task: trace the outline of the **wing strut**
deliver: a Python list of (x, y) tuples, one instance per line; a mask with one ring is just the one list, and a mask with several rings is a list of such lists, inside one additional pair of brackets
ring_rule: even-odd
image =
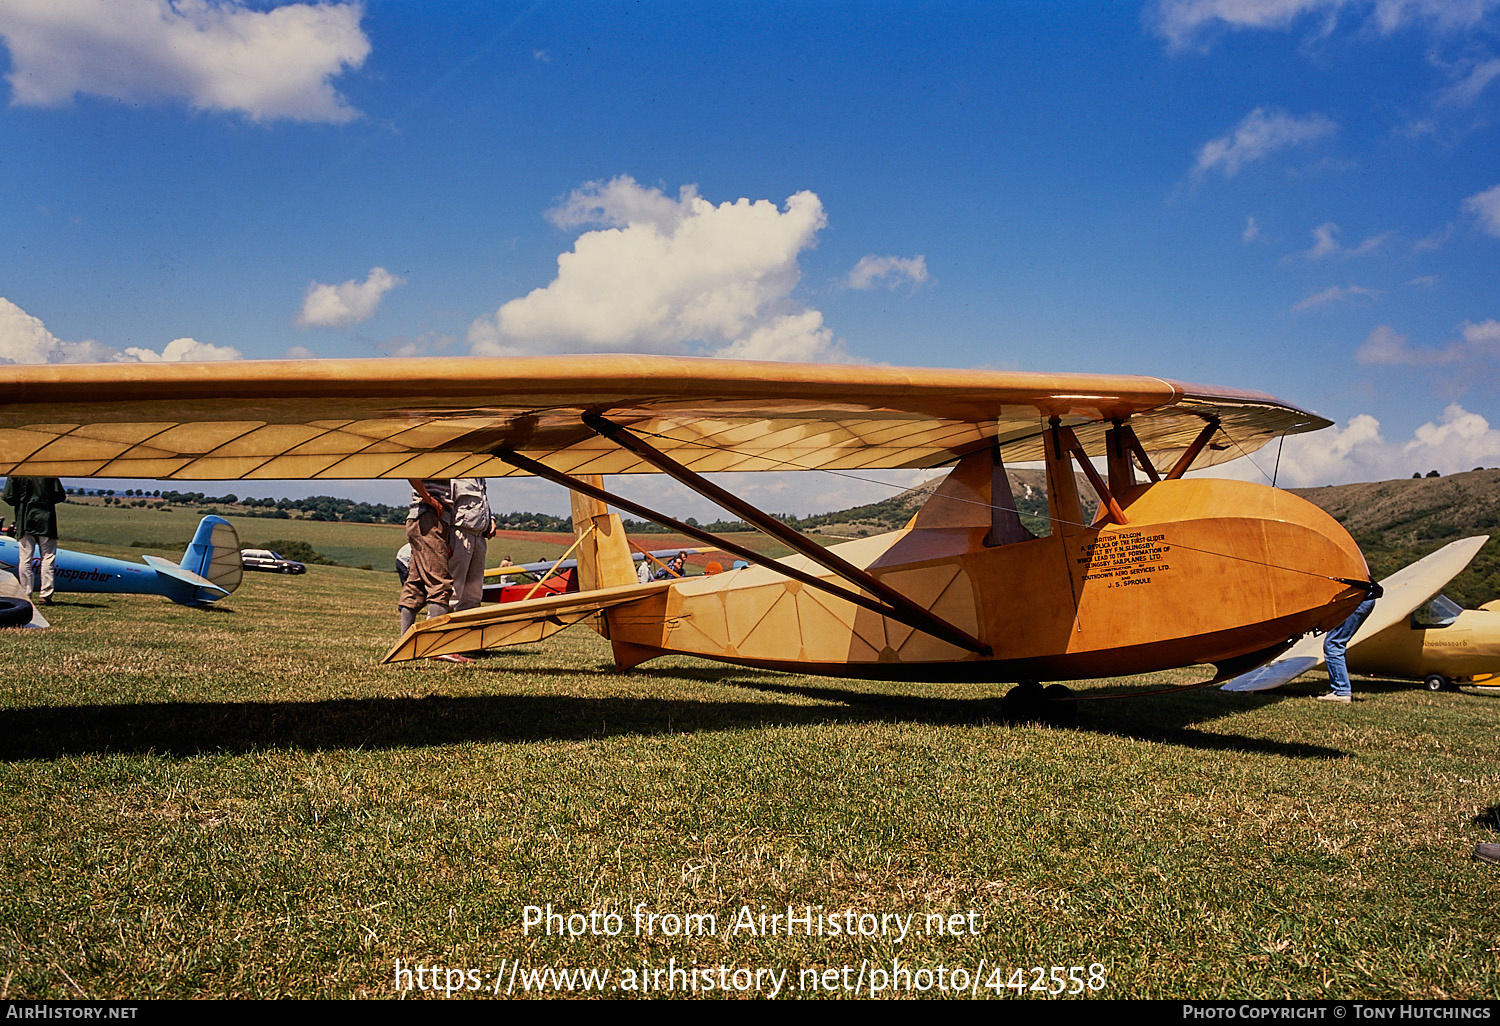
[(1205, 426), (1199, 434), (1166, 475), (1166, 480), (1175, 480), (1180, 478), (1189, 468), (1203, 448), (1220, 428), (1220, 420), (1216, 417), (1209, 417)]
[(1115, 523), (1123, 525), (1128, 522), (1116, 498), (1093, 465), (1072, 429), (1060, 426), (1060, 418), (1055, 416), (1049, 419), (1053, 438), (1053, 450), (1061, 461), (1065, 456), (1071, 458), (1084, 473), (1099, 498), (1101, 507)]
[[(785, 543), (835, 572), (847, 583), (864, 589), (866, 579), (873, 585), (867, 590), (889, 601), (882, 601), (772, 559), (752, 549), (670, 517), (505, 448), (495, 448), (490, 453), (510, 465), (628, 511), (737, 556), (772, 569), (792, 579), (970, 651), (988, 656), (990, 647), (949, 622), (912, 602), (864, 571), (833, 555), (779, 522), (770, 521), (792, 536)], [(692, 488), (694, 480), (720, 491), (693, 473), (650, 450), (675, 469), (665, 471)], [(744, 516), (743, 510), (762, 520), (772, 519), (723, 492), (735, 504), (724, 507)], [(829, 564), (830, 560), (850, 570), (849, 574)], [(804, 551), (810, 547), (818, 550), (817, 555)], [(633, 444), (645, 446), (639, 440), (631, 437)]]
[(1127, 423), (1116, 421), (1115, 428), (1123, 453), (1122, 461), (1128, 465), (1129, 456), (1133, 454), (1140, 466), (1153, 484), (1159, 482), (1162, 478), (1139, 440), (1132, 427)]

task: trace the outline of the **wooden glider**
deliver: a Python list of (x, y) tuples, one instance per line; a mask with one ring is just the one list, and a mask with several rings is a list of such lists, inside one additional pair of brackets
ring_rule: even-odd
[[(1034, 681), (1135, 673), (1195, 663), (1254, 664), (1309, 630), (1339, 623), (1367, 593), (1368, 571), (1353, 539), (1323, 511), (1282, 491), (1243, 482), (1183, 478), (1184, 471), (1248, 454), (1275, 437), (1325, 427), (1329, 422), (1265, 394), (1144, 377), (780, 364), (635, 356), (4, 367), (0, 377), (0, 474), (198, 479), (543, 477), (573, 489), (581, 588), (604, 592), (510, 604), (488, 621), (477, 611), (419, 623), (390, 654), (392, 660), (449, 652), (501, 644), (485, 625), (531, 619), (538, 633), (584, 610), (623, 668), (671, 651), (768, 668), (887, 679)], [(721, 472), (943, 467), (954, 468), (905, 529), (824, 549), (701, 475)], [(773, 561), (606, 490), (603, 474), (667, 473), (793, 549), (795, 556)], [(608, 505), (646, 517), (757, 565), (707, 577), (638, 585), (620, 520)], [(1019, 522), (1004, 467), (1024, 460), (1046, 464), (1052, 532), (1036, 539)], [(1074, 469), (1083, 472), (1100, 499), (1096, 522), (1083, 523)]]

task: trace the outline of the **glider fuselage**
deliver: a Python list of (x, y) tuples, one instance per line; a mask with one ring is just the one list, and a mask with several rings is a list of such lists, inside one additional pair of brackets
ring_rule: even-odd
[(1345, 531), (1326, 512), (1287, 493), (1241, 481), (1193, 480), (1140, 485), (1122, 498), (1127, 524), (1063, 525), (1050, 536), (986, 546), (989, 525), (923, 527), (921, 514), (902, 531), (834, 546), (835, 551), (986, 644), (988, 654), (969, 651), (758, 567), (685, 580), (670, 589), (603, 611), (604, 629), (622, 666), (665, 653), (689, 654), (765, 668), (869, 678), (924, 680), (1044, 680), (1123, 675), (1199, 663), (1222, 663), (1274, 648), (1303, 633), (1342, 622), (1364, 593), (1334, 578), (1366, 579), (1364, 559)]
[[(61, 548), (57, 549), (54, 567), (54, 587), (56, 592), (83, 593), (150, 594), (163, 596), (180, 605), (208, 604), (233, 592), (240, 582), (240, 558), (237, 536), (230, 522), (213, 515), (203, 517), (179, 564), (173, 564), (156, 556), (146, 556), (147, 563), (138, 563)], [(0, 537), (0, 570), (15, 574), (19, 563), (19, 544), (14, 538)], [(32, 561), (32, 581), (40, 581), (41, 558), (34, 554)]]
[(1423, 626), (1408, 618), (1349, 649), (1348, 664), (1351, 672), (1372, 676), (1420, 680), (1435, 674), (1451, 680), (1464, 680), (1500, 671), (1500, 608), (1488, 608), (1497, 604), (1492, 602), (1485, 608), (1461, 611), (1454, 620), (1444, 626)]
[[(61, 592), (160, 594), (158, 572), (150, 566), (102, 556), (59, 548), (56, 553), (55, 570), (55, 589)], [(14, 538), (0, 538), (0, 568), (15, 574), (19, 558), (19, 546)], [(39, 555), (32, 558), (33, 581), (39, 579), (41, 561)]]

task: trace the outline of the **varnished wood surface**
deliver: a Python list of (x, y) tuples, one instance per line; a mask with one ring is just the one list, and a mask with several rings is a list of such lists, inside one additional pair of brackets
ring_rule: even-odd
[(1188, 446), (1209, 417), (1220, 420), (1224, 431), (1199, 460), (1203, 466), (1252, 452), (1274, 436), (1326, 427), (1328, 421), (1262, 393), (1131, 376), (771, 363), (620, 355), (487, 359), (473, 358), (12, 366), (0, 367), (0, 474), (217, 480), (511, 476), (520, 472), (487, 454), (502, 445), (573, 474), (650, 473), (650, 466), (593, 433), (581, 421), (585, 412), (607, 414), (696, 472), (932, 467), (998, 440), (1008, 462), (1040, 460), (1047, 417), (1058, 416), (1091, 454), (1102, 454), (1109, 420), (1129, 416), (1144, 446), (1162, 466)]

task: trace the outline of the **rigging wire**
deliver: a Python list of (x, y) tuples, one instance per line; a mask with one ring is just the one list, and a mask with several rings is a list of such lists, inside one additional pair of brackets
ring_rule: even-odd
[[(937, 479), (930, 488), (903, 489), (890, 483), (844, 471), (799, 466), (791, 461), (768, 456), (759, 456), (764, 460), (782, 465), (791, 470), (802, 471), (812, 470), (904, 491), (911, 491), (931, 499), (946, 478)], [(1185, 550), (1303, 575), (1346, 583), (1343, 579), (1288, 566), (1174, 542), (1174, 546)], [(1012, 513), (1018, 516), (1035, 516), (1052, 524), (1086, 529), (1092, 525), (1047, 515), (1031, 514), (1017, 508), (950, 495), (951, 501), (974, 505), (996, 511)], [(731, 448), (699, 440), (687, 440), (659, 433), (636, 429), (638, 434), (683, 446), (690, 445), (718, 452), (737, 452)], [(1220, 423), (1217, 430), (1274, 486), (1274, 477), (1266, 474), (1240, 442)], [(1101, 424), (1106, 422), (1101, 419), (1086, 423)]]

